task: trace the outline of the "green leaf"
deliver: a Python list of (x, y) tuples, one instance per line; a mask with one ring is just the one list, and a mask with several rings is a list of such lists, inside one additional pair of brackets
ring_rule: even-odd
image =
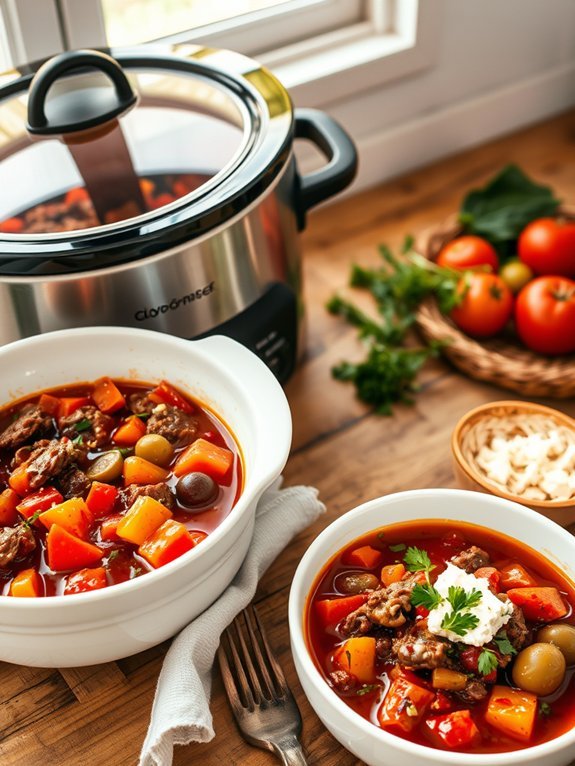
[(88, 430), (92, 427), (92, 424), (90, 420), (86, 418), (85, 418), (76, 423), (74, 427), (77, 432), (82, 432)]
[(119, 549), (113, 549), (109, 554), (107, 557), (107, 561), (108, 563), (112, 561), (116, 558), (117, 558), (120, 552)]
[(416, 584), (413, 589), (410, 599), (412, 605), (416, 607), (418, 606), (422, 606), (430, 611), (437, 607), (443, 602), (443, 598), (433, 586), (429, 584)]
[(150, 413), (144, 412), (140, 413), (134, 413), (136, 417), (140, 418), (142, 420), (146, 420), (150, 417)]
[(133, 448), (131, 447), (121, 447), (119, 448), (115, 448), (115, 451), (119, 452), (123, 457), (130, 456), (133, 452)]
[(406, 549), (406, 545), (403, 543), (398, 543), (400, 544), (390, 545), (388, 546), (389, 550), (394, 553), (402, 551)]
[(462, 205), (459, 218), (466, 231), (486, 238), (496, 245), (516, 240), (524, 227), (534, 219), (555, 214), (560, 203), (549, 187), (536, 184), (527, 177), (517, 165), (508, 165), (483, 188), (473, 190), (466, 196)]
[(496, 636), (494, 640), (499, 650), (502, 655), (513, 655), (517, 654), (517, 650), (515, 648), (511, 643), (508, 638), (506, 633), (503, 633)]
[(23, 520), (24, 525), (29, 528), (34, 524), (39, 517), (42, 512), (41, 510), (38, 510), (28, 518)]
[(540, 716), (545, 717), (550, 717), (553, 711), (550, 704), (542, 700), (539, 705), (539, 709), (538, 711)]
[(494, 652), (484, 647), (478, 658), (478, 670), (483, 676), (487, 676), (494, 670), (498, 668), (498, 662), (497, 657)]
[(83, 438), (81, 434), (80, 434), (72, 440), (73, 444), (79, 445), (83, 445)]
[(377, 691), (382, 688), (377, 684), (364, 685), (364, 686), (355, 692), (356, 696), (363, 696), (370, 693)]
[(444, 630), (448, 630), (460, 636), (464, 636), (468, 632), (474, 629), (479, 623), (479, 618), (475, 615), (469, 612), (456, 612), (454, 611), (445, 615), (442, 621), (441, 626)]
[(411, 545), (407, 550), (403, 560), (407, 570), (411, 572), (419, 572), (417, 571), (430, 572), (434, 567), (426, 551)]
[(455, 612), (456, 612), (471, 608), (475, 606), (482, 600), (482, 592), (474, 588), (471, 592), (464, 591), (466, 590), (460, 586), (450, 586), (448, 589), (448, 600)]

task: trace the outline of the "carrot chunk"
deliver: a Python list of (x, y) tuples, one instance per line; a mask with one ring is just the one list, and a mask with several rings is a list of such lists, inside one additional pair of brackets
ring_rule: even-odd
[(92, 394), (93, 400), (101, 411), (108, 414), (115, 412), (126, 405), (125, 399), (113, 381), (108, 377), (102, 377), (96, 384)]
[(387, 586), (401, 580), (405, 574), (406, 570), (403, 564), (399, 563), (397, 564), (393, 564), (382, 567), (380, 578), (383, 584)]
[(229, 450), (218, 446), (199, 437), (180, 454), (173, 469), (174, 474), (178, 477), (188, 473), (197, 471), (205, 473), (216, 481), (223, 480), (228, 473), (233, 463), (233, 453)]
[(419, 724), (435, 697), (433, 692), (412, 683), (403, 676), (399, 676), (392, 683), (387, 693), (384, 701), (378, 712), (378, 718), (382, 728), (401, 733), (408, 734)]
[(27, 463), (23, 463), (14, 470), (9, 476), (8, 481), (10, 488), (16, 492), (21, 497), (22, 497), (29, 493), (30, 489), (29, 479), (27, 471)]
[(378, 550), (368, 545), (350, 551), (346, 558), (350, 565), (363, 567), (368, 569), (372, 569), (380, 565), (383, 559), (383, 554)]
[(479, 578), (483, 578), (488, 580), (490, 586), (497, 592), (499, 592), (500, 588), (501, 575), (498, 569), (491, 567), (481, 567), (474, 572), (475, 577)]
[(146, 432), (146, 425), (140, 418), (135, 415), (129, 417), (117, 428), (112, 437), (112, 441), (117, 444), (123, 446), (133, 446)]
[(75, 570), (95, 564), (103, 558), (103, 551), (94, 545), (78, 538), (71, 534), (55, 522), (50, 528), (46, 538), (47, 561), (50, 568), (55, 571)]
[(124, 460), (123, 469), (124, 482), (126, 486), (130, 484), (156, 484), (166, 479), (169, 473), (169, 471), (146, 460), (137, 456), (133, 455), (128, 457)]
[(528, 573), (522, 565), (518, 563), (514, 563), (502, 568), (501, 569), (501, 587), (506, 591), (512, 588), (531, 587), (536, 586), (537, 584), (536, 580), (528, 574)]
[(38, 518), (48, 530), (55, 524), (69, 533), (79, 538), (86, 539), (94, 520), (84, 500), (77, 497), (65, 501), (41, 513)]
[(528, 742), (532, 736), (537, 712), (537, 696), (528, 692), (517, 690), (506, 686), (496, 685), (492, 691), (485, 714), (485, 720), (492, 726), (505, 734), (523, 742)]
[(326, 599), (314, 602), (315, 609), (324, 627), (336, 625), (350, 613), (361, 606), (367, 601), (369, 594), (365, 593), (342, 598)]
[(554, 587), (522, 587), (508, 590), (507, 595), (512, 602), (521, 608), (526, 619), (534, 621), (549, 622), (564, 617), (568, 611), (558, 590)]
[(101, 589), (107, 587), (106, 571), (104, 567), (98, 567), (96, 568), (85, 568), (71, 574), (67, 578), (64, 590), (64, 595), (86, 592)]
[(187, 414), (193, 414), (195, 410), (191, 403), (186, 399), (170, 384), (166, 381), (162, 380), (159, 385), (148, 394), (148, 398), (157, 403), (165, 403), (175, 407)]
[(59, 419), (69, 416), (79, 408), (88, 405), (91, 401), (89, 397), (59, 397), (59, 404), (57, 412), (57, 418)]
[(334, 663), (340, 668), (355, 677), (361, 683), (369, 684), (375, 680), (375, 666), (376, 644), (375, 638), (362, 636), (363, 637), (354, 637), (347, 640), (334, 652), (333, 659)]
[(100, 518), (109, 514), (113, 508), (118, 495), (118, 490), (115, 486), (97, 481), (93, 481), (89, 492), (85, 502), (92, 515), (96, 518)]
[(43, 580), (35, 569), (31, 568), (19, 572), (13, 579), (9, 588), (9, 595), (15, 597), (39, 597), (43, 595)]
[(172, 561), (193, 548), (200, 540), (192, 537), (184, 525), (169, 518), (146, 540), (139, 546), (138, 552), (153, 568), (158, 568)]
[(117, 527), (124, 517), (122, 514), (117, 514), (106, 517), (101, 523), (99, 532), (101, 541), (119, 541), (120, 539), (117, 534)]
[(60, 398), (47, 394), (41, 394), (38, 404), (42, 412), (44, 412), (55, 417), (57, 416), (60, 405)]
[(172, 512), (152, 497), (144, 496), (137, 499), (119, 523), (115, 533), (121, 538), (137, 545), (141, 545), (148, 538), (168, 519), (172, 517)]
[(18, 517), (17, 512), (17, 506), (20, 501), (19, 495), (12, 488), (6, 488), (0, 495), (0, 526), (10, 526), (16, 523)]

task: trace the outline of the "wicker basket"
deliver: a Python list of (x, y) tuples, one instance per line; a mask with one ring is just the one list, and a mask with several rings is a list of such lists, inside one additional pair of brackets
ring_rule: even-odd
[[(486, 340), (480, 343), (460, 331), (451, 320), (441, 314), (435, 300), (428, 300), (421, 305), (417, 315), (417, 325), (427, 340), (448, 340), (443, 353), (456, 367), (473, 378), (509, 389), (527, 397), (542, 397), (567, 398), (575, 396), (575, 355), (548, 358), (526, 349), (512, 336)], [(454, 215), (440, 227), (425, 231), (416, 239), (415, 250), (434, 261), (444, 244), (463, 232)], [(565, 211), (571, 218), (573, 211)]]

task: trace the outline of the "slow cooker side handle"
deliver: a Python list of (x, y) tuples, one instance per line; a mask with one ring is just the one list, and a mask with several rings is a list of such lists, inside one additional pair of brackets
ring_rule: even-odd
[(349, 185), (356, 175), (358, 160), (356, 148), (350, 137), (336, 121), (324, 112), (308, 108), (297, 108), (295, 112), (295, 137), (311, 141), (328, 158), (328, 163), (323, 167), (304, 176), (298, 176), (298, 185), (296, 190), (295, 205), (298, 226), (301, 231), (305, 226), (306, 211), (341, 191)]

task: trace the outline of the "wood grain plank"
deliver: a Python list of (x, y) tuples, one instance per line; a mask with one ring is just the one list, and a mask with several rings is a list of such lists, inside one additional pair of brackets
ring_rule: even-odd
[(122, 693), (121, 687), (126, 684), (126, 678), (116, 663), (111, 662), (98, 665), (72, 668), (60, 668), (60, 673), (79, 702), (85, 702), (93, 695), (113, 693)]

